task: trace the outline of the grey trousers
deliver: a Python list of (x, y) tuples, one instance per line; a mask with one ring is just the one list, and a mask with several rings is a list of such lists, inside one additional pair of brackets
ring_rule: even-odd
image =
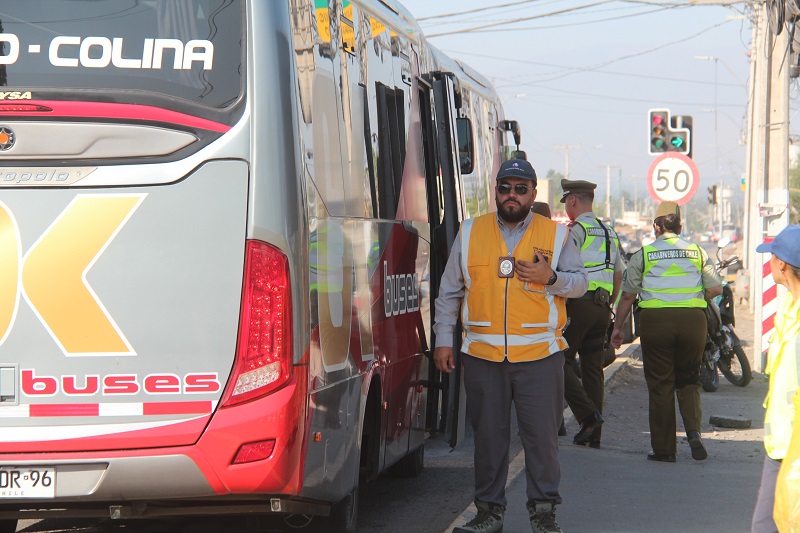
[(564, 382), (563, 371), (564, 359), (563, 352), (557, 352), (543, 359), (525, 363), (493, 362), (463, 354), (464, 380), (467, 398), (467, 411), (473, 428), (475, 444), (474, 460), (476, 500), (506, 507), (505, 486), (508, 474), (512, 400), (516, 410), (520, 436), (525, 456), (528, 503), (539, 502), (560, 503), (559, 486), (561, 477), (558, 444), (558, 431), (563, 414)]
[(773, 517), (773, 511), (777, 478), (781, 466), (781, 462), (765, 456), (762, 472), (761, 482), (759, 488), (757, 500), (752, 519), (751, 530), (752, 533), (778, 533), (778, 529)]

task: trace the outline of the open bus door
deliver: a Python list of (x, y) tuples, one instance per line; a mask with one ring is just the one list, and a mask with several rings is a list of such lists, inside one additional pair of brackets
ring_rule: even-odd
[[(429, 212), (431, 225), (430, 285), (432, 322), (435, 318), (435, 307), (433, 303), (438, 295), (439, 285), (452, 245), (457, 235), (464, 212), (460, 183), (461, 177), (459, 164), (456, 119), (457, 107), (457, 96), (450, 73), (434, 72), (425, 76), (426, 88), (431, 106), (426, 106), (423, 112), (431, 116), (423, 117), (425, 128)], [(460, 361), (461, 335), (459, 323), (452, 341), (457, 364), (451, 373), (445, 374), (436, 369), (434, 364), (429, 365), (428, 419), (433, 434), (454, 447), (463, 439), (466, 414), (466, 406), (462, 372)], [(431, 355), (435, 345), (431, 344)]]

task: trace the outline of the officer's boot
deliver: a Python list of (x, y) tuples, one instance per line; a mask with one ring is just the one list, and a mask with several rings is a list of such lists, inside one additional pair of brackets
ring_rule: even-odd
[(475, 500), (475, 502), (478, 512), (477, 516), (462, 526), (454, 528), (452, 533), (502, 533), (505, 507)]

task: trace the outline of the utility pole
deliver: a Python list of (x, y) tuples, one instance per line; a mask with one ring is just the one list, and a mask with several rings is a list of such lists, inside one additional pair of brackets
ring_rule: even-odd
[(610, 172), (612, 168), (620, 168), (616, 165), (612, 165), (609, 164), (605, 165), (606, 171), (606, 188), (605, 211), (605, 218), (610, 219), (611, 217), (611, 202), (610, 198), (611, 182), (611, 177)]
[(555, 148), (558, 149), (565, 149), (565, 179), (569, 179), (569, 150), (572, 148), (580, 148), (580, 145), (556, 145)]
[(749, 212), (749, 228), (743, 248), (748, 268), (751, 273), (751, 296), (749, 300), (755, 314), (754, 333), (753, 370), (762, 372), (766, 361), (767, 335), (771, 333), (762, 324), (772, 315), (764, 316), (764, 299), (763, 256), (751, 251), (767, 237), (773, 237), (788, 224), (788, 207), (789, 202), (788, 183), (789, 104), (790, 31), (784, 28), (777, 36), (768, 25), (767, 11), (769, 2), (751, 4), (755, 15), (752, 40), (750, 97), (748, 111), (747, 196), (745, 204)]

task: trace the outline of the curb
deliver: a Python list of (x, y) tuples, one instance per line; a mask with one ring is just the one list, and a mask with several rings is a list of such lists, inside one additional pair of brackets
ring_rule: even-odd
[[(622, 368), (640, 347), (640, 341), (638, 336), (633, 342), (618, 351), (615, 361), (604, 370), (604, 382), (608, 382), (620, 368)], [(510, 461), (507, 479), (505, 487), (507, 490), (516, 477), (524, 472), (525, 464), (524, 455), (524, 451), (521, 451)], [(448, 527), (444, 533), (449, 533), (454, 528), (462, 525), (470, 520), (477, 514), (477, 510), (473, 501)], [(574, 416), (571, 411), (567, 408), (564, 415), (565, 425), (573, 420)], [(518, 438), (518, 436), (512, 436), (512, 438)]]

